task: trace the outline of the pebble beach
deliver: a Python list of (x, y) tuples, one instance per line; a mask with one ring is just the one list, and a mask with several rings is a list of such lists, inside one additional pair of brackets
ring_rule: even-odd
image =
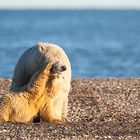
[[(71, 83), (71, 90), (69, 96), (69, 106), (68, 111), (69, 109), (68, 115), (70, 122), (67, 124), (50, 124), (45, 122), (37, 123), (9, 123), (11, 122), (6, 123), (0, 122), (0, 139), (6, 140), (10, 139), (17, 140), (27, 140), (25, 139), (36, 140), (40, 139), (43, 140), (53, 140), (51, 139), (58, 140), (86, 140), (84, 139), (91, 140), (112, 140), (124, 139), (133, 140), (140, 140), (140, 79), (133, 78), (115, 79), (117, 78), (95, 79), (94, 78), (86, 79), (87, 78), (82, 79), (73, 79)], [(11, 79), (0, 78), (0, 96), (3, 96), (9, 89), (11, 83)]]

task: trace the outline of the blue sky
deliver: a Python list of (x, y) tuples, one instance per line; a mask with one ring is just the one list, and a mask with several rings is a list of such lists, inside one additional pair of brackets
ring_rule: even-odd
[(0, 8), (33, 8), (66, 8), (117, 8), (121, 9), (125, 8), (140, 9), (140, 0), (0, 0)]

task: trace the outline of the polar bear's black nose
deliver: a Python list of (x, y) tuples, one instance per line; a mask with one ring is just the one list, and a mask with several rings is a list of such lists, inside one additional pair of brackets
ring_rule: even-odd
[(65, 71), (66, 70), (66, 66), (62, 66), (61, 69), (61, 71)]

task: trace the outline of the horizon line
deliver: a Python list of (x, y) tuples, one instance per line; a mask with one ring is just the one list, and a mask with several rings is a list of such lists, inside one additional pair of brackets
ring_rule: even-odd
[(136, 8), (132, 7), (0, 7), (0, 10), (140, 10), (140, 7), (134, 7)]

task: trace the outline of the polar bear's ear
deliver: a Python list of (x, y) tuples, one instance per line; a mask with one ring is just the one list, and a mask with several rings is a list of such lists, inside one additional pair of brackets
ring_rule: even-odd
[(45, 47), (41, 45), (39, 46), (39, 50), (41, 53), (45, 53), (46, 51), (46, 47)]

